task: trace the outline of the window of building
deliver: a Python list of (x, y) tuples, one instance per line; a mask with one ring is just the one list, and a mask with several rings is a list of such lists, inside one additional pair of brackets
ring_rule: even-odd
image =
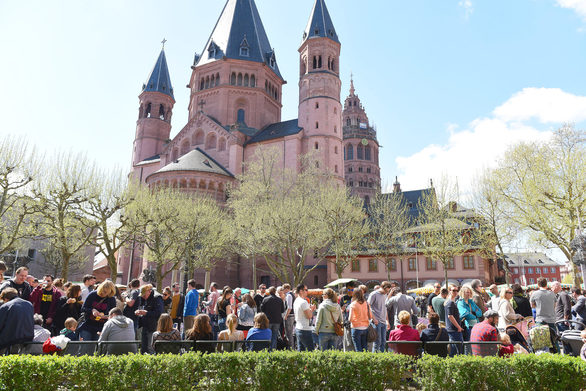
[(242, 124), (245, 123), (245, 110), (243, 109), (239, 109), (237, 112), (237, 122)]
[(315, 149), (318, 150), (319, 149), (319, 145), (316, 141), (315, 145)]
[(363, 150), (364, 151), (363, 147), (360, 143), (357, 147), (357, 159), (362, 160), (363, 160), (364, 156)]
[(243, 76), (240, 72), (237, 77), (237, 84), (238, 86), (242, 86), (243, 82)]
[(338, 165), (335, 165), (335, 171), (334, 169), (335, 173), (338, 173)]
[(371, 159), (371, 150), (370, 146), (366, 146), (365, 149), (365, 160), (370, 161)]
[(536, 274), (541, 274), (541, 269), (538, 267), (536, 267), (535, 270)]
[(408, 261), (408, 270), (411, 271), (415, 271), (417, 270), (417, 266), (416, 259), (414, 258), (409, 258)]
[(359, 187), (362, 187), (363, 186), (363, 182), (361, 181), (359, 181), (358, 184)]
[(349, 182), (349, 186), (352, 187), (354, 186), (354, 183), (351, 179)]
[(353, 167), (349, 167), (348, 170), (348, 172), (352, 173), (353, 171)]
[(451, 270), (455, 269), (455, 262), (453, 258), (449, 260), (445, 266), (447, 270)]
[(529, 267), (528, 269), (527, 267), (527, 273), (529, 274), (533, 274), (533, 268)]
[(248, 57), (249, 55), (249, 48), (247, 47), (241, 47), (240, 50), (240, 56)]
[(349, 126), (351, 125), (351, 119), (349, 118), (348, 117), (346, 121), (348, 127)]
[(319, 127), (319, 122), (316, 121), (315, 126), (316, 129), (320, 128)]
[(396, 259), (390, 259), (387, 265), (387, 266), (390, 271), (395, 271), (397, 270), (397, 266)]
[(363, 172), (363, 168), (361, 167), (359, 167), (358, 171), (361, 172)]
[(335, 107), (333, 111), (335, 115), (336, 113), (337, 115), (337, 108)]
[(518, 273), (518, 268), (513, 268), (512, 271), (515, 275), (516, 274)]
[(348, 144), (346, 147), (346, 152), (347, 160), (352, 160), (354, 159), (353, 154), (354, 156), (353, 150), (354, 152), (353, 146), (352, 144)]
[(551, 267), (550, 270), (551, 273), (556, 273), (556, 269), (553, 267)]
[(378, 272), (378, 260), (376, 259), (369, 259), (369, 272)]
[(463, 259), (463, 269), (474, 269), (474, 257), (472, 256), (464, 256)]
[(366, 172), (369, 173), (371, 173), (371, 169), (372, 168), (368, 167)]
[(315, 108), (318, 109), (319, 109), (319, 102), (316, 102), (315, 104)]
[(334, 133), (337, 133), (337, 126), (334, 126)]
[(426, 258), (426, 266), (427, 270), (437, 270), (437, 261), (432, 259), (432, 258), (427, 257), (429, 258)]
[(358, 259), (353, 259), (351, 263), (351, 271), (354, 272), (360, 272), (360, 260)]
[(236, 74), (234, 72), (231, 74), (230, 83), (232, 85), (236, 85)]
[(529, 278), (529, 284), (534, 284), (534, 278)]

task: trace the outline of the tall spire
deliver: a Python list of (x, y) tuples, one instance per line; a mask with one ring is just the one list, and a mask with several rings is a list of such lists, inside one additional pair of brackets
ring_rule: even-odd
[(146, 84), (143, 84), (142, 91), (159, 92), (167, 95), (174, 99), (173, 90), (169, 74), (164, 48), (162, 48), (159, 56), (154, 67), (149, 76), (147, 80)]
[(224, 58), (234, 59), (265, 63), (282, 79), (276, 60), (274, 50), (271, 46), (264, 28), (254, 0), (227, 0), (223, 10), (197, 63), (200, 66)]
[(303, 41), (310, 38), (321, 37), (329, 38), (338, 43), (339, 41), (335, 29), (324, 0), (316, 0), (310, 17), (303, 35)]
[(353, 75), (351, 72), (350, 91), (350, 95), (353, 96), (355, 95), (355, 90), (353, 82)]

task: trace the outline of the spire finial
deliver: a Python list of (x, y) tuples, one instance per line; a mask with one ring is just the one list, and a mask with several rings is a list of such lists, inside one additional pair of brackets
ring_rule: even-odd
[(350, 94), (354, 96), (355, 90), (353, 82), (353, 74), (351, 71), (351, 79)]
[(162, 44), (162, 49), (164, 50), (165, 43), (168, 41), (164, 38), (161, 42)]

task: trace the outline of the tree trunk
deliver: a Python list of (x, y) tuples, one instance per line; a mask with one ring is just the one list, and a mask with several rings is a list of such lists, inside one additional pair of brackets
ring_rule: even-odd
[(62, 251), (63, 262), (62, 266), (61, 277), (64, 283), (67, 282), (68, 278), (68, 273), (69, 263), (71, 256), (71, 255), (66, 253), (65, 251)]
[(204, 289), (206, 292), (209, 288), (210, 282), (210, 277), (211, 273), (209, 269), (207, 269), (206, 271), (205, 269), (204, 285)]
[(252, 285), (252, 290), (256, 290), (258, 285), (257, 284), (257, 280), (256, 261), (256, 254), (253, 254), (252, 259), (252, 281), (253, 287)]
[(447, 267), (445, 263), (444, 265), (444, 272), (445, 286), (447, 290), (448, 288), (448, 276)]
[(107, 257), (107, 261), (109, 268), (110, 266), (110, 276), (111, 280), (115, 283), (117, 282), (117, 265), (116, 258), (114, 255), (110, 255)]

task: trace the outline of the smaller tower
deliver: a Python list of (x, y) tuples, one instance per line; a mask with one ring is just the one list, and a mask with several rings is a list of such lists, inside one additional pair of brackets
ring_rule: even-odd
[[(164, 45), (155, 65), (146, 82), (142, 87), (142, 91), (139, 97), (140, 104), (133, 150), (132, 165), (134, 166), (144, 160), (162, 153), (164, 147), (170, 135), (172, 110), (175, 102), (173, 92), (164, 50)], [(163, 45), (167, 41), (163, 40)]]
[(344, 109), (342, 114), (343, 130), (344, 156), (344, 164), (346, 184), (353, 195), (357, 195), (364, 199), (365, 203), (369, 203), (372, 198), (380, 189), (379, 146), (376, 135), (376, 130), (370, 126), (368, 118), (358, 96), (356, 95), (352, 76), (351, 78), (350, 95), (345, 99)]

